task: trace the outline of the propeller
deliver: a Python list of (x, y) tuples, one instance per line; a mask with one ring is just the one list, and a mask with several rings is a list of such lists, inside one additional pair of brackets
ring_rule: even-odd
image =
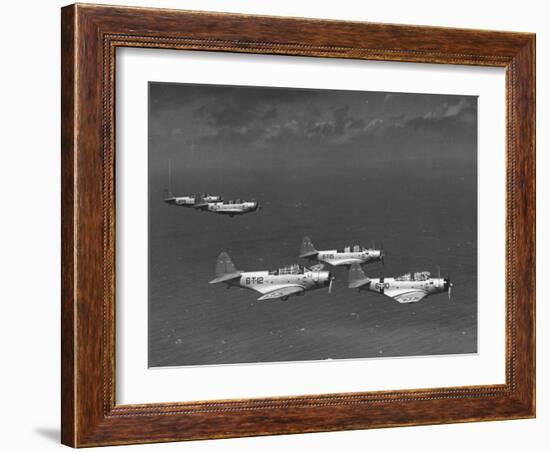
[(329, 275), (329, 282), (328, 293), (331, 294), (332, 292), (332, 288), (333, 282), (335, 278), (336, 277), (330, 276), (330, 273)]
[(257, 198), (252, 198), (251, 201), (255, 203), (256, 203), (255, 210), (262, 210), (263, 208), (261, 204), (255, 199)]
[(451, 300), (451, 296), (452, 288), (453, 284), (451, 280), (451, 279), (449, 272), (444, 280), (444, 287), (447, 289), (448, 295), (449, 300)]

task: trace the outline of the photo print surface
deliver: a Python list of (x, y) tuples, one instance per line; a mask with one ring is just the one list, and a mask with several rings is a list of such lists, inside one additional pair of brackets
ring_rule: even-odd
[(149, 82), (149, 192), (148, 366), (187, 366), (466, 354), (477, 353), (477, 96), (162, 83)]

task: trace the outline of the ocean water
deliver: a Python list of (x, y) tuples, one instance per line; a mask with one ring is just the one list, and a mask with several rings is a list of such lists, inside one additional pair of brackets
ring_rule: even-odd
[[(167, 205), (162, 202), (162, 191), (166, 186), (166, 172), (152, 165), (149, 179), (149, 363), (150, 367), (265, 362), (477, 353), (477, 201), (476, 170), (470, 159), (468, 164), (429, 165), (416, 163), (401, 165), (382, 164), (372, 168), (349, 165), (298, 166), (279, 169), (236, 167), (215, 170), (175, 170), (173, 176), (176, 194), (201, 190), (230, 197), (257, 198), (264, 210), (233, 218)], [(310, 236), (318, 249), (333, 249), (356, 243), (365, 246), (384, 244), (386, 265), (374, 264), (365, 267), (366, 274), (374, 277), (399, 275), (409, 271), (429, 270), (436, 275), (438, 265), (443, 276), (449, 272), (454, 284), (451, 302), (445, 293), (428, 297), (416, 304), (402, 305), (385, 296), (347, 289), (347, 268), (335, 268), (333, 294), (322, 288), (288, 300), (257, 301), (259, 294), (247, 290), (207, 284), (213, 275), (216, 258), (222, 249), (230, 254), (237, 268), (243, 270), (273, 269), (297, 262), (301, 240), (306, 235)]]

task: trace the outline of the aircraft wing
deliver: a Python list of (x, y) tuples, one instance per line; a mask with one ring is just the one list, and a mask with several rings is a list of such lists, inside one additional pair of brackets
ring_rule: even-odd
[(299, 258), (307, 258), (316, 256), (319, 254), (318, 251), (314, 250), (312, 251), (303, 253), (299, 255)]
[(241, 208), (224, 208), (216, 211), (216, 213), (223, 214), (236, 214), (243, 213), (245, 209)]
[(258, 300), (267, 300), (279, 298), (302, 292), (305, 290), (303, 286), (297, 285), (287, 285), (289, 286), (280, 287), (268, 292), (261, 296)]
[(361, 260), (357, 259), (340, 259), (338, 260), (334, 260), (330, 261), (331, 265), (336, 266), (350, 266), (354, 264), (360, 264), (364, 263)]
[(384, 295), (388, 296), (403, 304), (408, 303), (414, 303), (420, 301), (427, 296), (427, 292), (418, 289), (414, 290), (408, 289), (389, 289), (384, 292)]

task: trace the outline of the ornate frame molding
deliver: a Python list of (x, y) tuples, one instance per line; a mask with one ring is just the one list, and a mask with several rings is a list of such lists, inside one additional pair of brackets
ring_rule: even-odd
[[(530, 34), (301, 19), (85, 5), (77, 4), (62, 8), (62, 442), (73, 447), (336, 430), (534, 417), (535, 411), (535, 36)], [(115, 400), (115, 120), (115, 68), (117, 47), (140, 47), (290, 55), (505, 67), (506, 73), (507, 136), (506, 301), (506, 384), (498, 385), (203, 402), (136, 405), (116, 405)]]

